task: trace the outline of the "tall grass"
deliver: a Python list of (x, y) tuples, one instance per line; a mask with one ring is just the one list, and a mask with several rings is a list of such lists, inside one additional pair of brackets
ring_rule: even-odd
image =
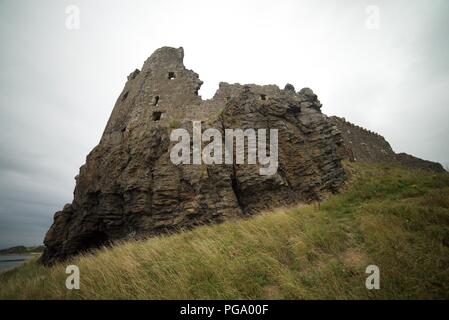
[[(188, 232), (146, 240), (121, 243), (49, 268), (40, 266), (33, 261), (0, 275), (0, 298), (5, 299), (391, 299), (404, 298), (449, 299), (449, 176), (380, 165), (346, 164), (346, 168), (352, 173), (352, 180), (346, 191), (325, 201), (318, 212), (313, 206), (300, 206), (280, 209), (245, 220), (231, 221), (218, 225), (201, 227)], [(71, 263), (80, 267), (81, 290), (68, 290), (65, 286), (65, 267)], [(365, 286), (365, 269), (370, 263), (380, 267), (380, 290), (367, 290)]]

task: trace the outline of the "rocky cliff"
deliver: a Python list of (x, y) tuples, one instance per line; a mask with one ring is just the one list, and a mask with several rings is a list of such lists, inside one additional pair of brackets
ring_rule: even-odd
[[(73, 202), (54, 215), (54, 221), (44, 240), (45, 250), (41, 258), (41, 263), (48, 264), (64, 260), (72, 255), (110, 243), (116, 240), (141, 238), (246, 216), (278, 206), (320, 200), (324, 195), (338, 191), (347, 176), (341, 165), (341, 159), (370, 162), (387, 162), (440, 172), (444, 171), (440, 164), (422, 160), (406, 154), (396, 154), (382, 136), (352, 124), (342, 118), (328, 117), (321, 112), (321, 104), (312, 90), (305, 88), (297, 92), (289, 83), (283, 90), (274, 85), (246, 85), (221, 83), (213, 99), (204, 100), (197, 94), (203, 82), (196, 73), (185, 68), (183, 61), (184, 49), (164, 47), (155, 51), (142, 68), (131, 73), (114, 107), (99, 144), (89, 154), (77, 177)], [(260, 175), (261, 163), (201, 164), (174, 164), (170, 157), (170, 151), (176, 143), (170, 137), (174, 129), (185, 129), (190, 137), (195, 136), (192, 121), (201, 121), (202, 130), (217, 129), (221, 139), (225, 137), (226, 129), (256, 130), (261, 129), (278, 130), (278, 158), (277, 171), (271, 175)], [(232, 156), (237, 158), (237, 153), (247, 154), (252, 147), (247, 139), (244, 149), (232, 151)], [(219, 153), (227, 152), (222, 148)]]
[[(211, 100), (202, 100), (198, 93), (202, 83), (197, 74), (183, 66), (183, 49), (163, 47), (154, 52), (141, 69), (131, 73), (114, 107), (99, 144), (89, 154), (77, 177), (73, 202), (55, 214), (53, 224), (47, 233), (44, 242), (46, 247), (41, 260), (45, 265), (62, 260), (81, 251), (92, 249), (116, 240), (154, 236), (163, 233), (250, 215), (277, 206), (320, 199), (324, 194), (336, 192), (345, 180), (345, 173), (341, 165), (342, 136), (333, 123), (320, 111), (321, 105), (313, 91), (306, 88), (296, 92), (291, 84), (282, 89), (272, 85), (263, 86), (220, 83), (219, 89)], [(203, 130), (214, 127), (224, 134), (224, 129), (278, 129), (278, 169), (274, 175), (260, 175), (260, 164), (174, 165), (170, 158), (170, 151), (174, 144), (169, 137), (174, 128), (184, 128), (192, 133), (192, 120), (202, 121)]]

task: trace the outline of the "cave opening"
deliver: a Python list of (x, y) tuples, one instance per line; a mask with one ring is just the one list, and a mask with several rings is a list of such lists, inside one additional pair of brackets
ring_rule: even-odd
[(82, 236), (80, 240), (80, 251), (87, 251), (96, 249), (106, 245), (110, 244), (110, 242), (109, 238), (105, 232), (98, 230), (96, 230)]

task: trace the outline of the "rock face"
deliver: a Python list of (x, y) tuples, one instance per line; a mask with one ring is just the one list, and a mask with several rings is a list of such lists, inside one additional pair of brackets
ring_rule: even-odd
[[(183, 67), (183, 49), (164, 47), (156, 51), (144, 64), (141, 71), (136, 70), (129, 75), (128, 80), (115, 105), (99, 144), (89, 154), (77, 177), (73, 202), (55, 214), (53, 224), (47, 233), (44, 242), (46, 247), (40, 262), (48, 264), (65, 259), (79, 252), (101, 246), (115, 240), (154, 236), (163, 233), (250, 215), (276, 206), (320, 199), (325, 194), (337, 191), (344, 181), (345, 173), (341, 165), (342, 136), (333, 123), (320, 111), (321, 105), (313, 91), (307, 88), (297, 91), (289, 83), (283, 90), (273, 85), (261, 86), (220, 83), (218, 91), (211, 100), (202, 100), (198, 93), (202, 83), (196, 73)], [(170, 141), (170, 132), (176, 128), (184, 128), (192, 133), (192, 120), (202, 121), (202, 129), (216, 128), (224, 135), (224, 129), (278, 129), (279, 165), (275, 175), (259, 175), (259, 164), (174, 165), (170, 159), (170, 151), (175, 142)]]
[(340, 131), (344, 142), (339, 149), (339, 153), (341, 157), (352, 161), (371, 162), (380, 162), (397, 164), (416, 169), (428, 170), (436, 172), (445, 172), (444, 168), (438, 163), (420, 159), (405, 153), (396, 154), (383, 136), (348, 122), (343, 118), (332, 116), (330, 119)]
[(440, 163), (438, 163), (426, 160), (421, 159), (413, 156), (406, 153), (400, 153), (396, 154), (396, 161), (400, 163), (402, 165), (417, 169), (432, 171), (441, 173), (446, 172), (446, 171)]
[[(202, 83), (197, 74), (185, 68), (183, 61), (184, 49), (164, 47), (157, 50), (144, 64), (141, 71), (136, 70), (128, 76), (128, 80), (114, 107), (99, 144), (89, 154), (77, 177), (73, 202), (54, 215), (54, 222), (43, 241), (46, 247), (40, 261), (46, 265), (63, 260), (82, 251), (93, 249), (116, 240), (149, 237), (164, 233), (246, 216), (277, 206), (318, 200), (325, 194), (336, 192), (345, 180), (346, 175), (341, 165), (341, 159), (371, 162), (390, 162), (442, 172), (441, 165), (404, 154), (395, 154), (389, 144), (382, 136), (354, 125), (338, 117), (328, 117), (321, 113), (321, 104), (312, 90), (305, 88), (298, 92), (288, 83), (283, 90), (273, 85), (259, 86), (221, 83), (212, 100), (202, 100), (198, 93)], [(278, 171), (273, 175), (260, 175), (258, 164), (206, 164), (176, 165), (170, 160), (170, 151), (176, 142), (171, 141), (170, 136), (173, 129), (184, 128), (193, 136), (192, 121), (201, 121), (203, 131), (209, 128), (217, 128), (224, 138), (225, 129), (278, 129)], [(249, 147), (245, 144), (245, 154)]]

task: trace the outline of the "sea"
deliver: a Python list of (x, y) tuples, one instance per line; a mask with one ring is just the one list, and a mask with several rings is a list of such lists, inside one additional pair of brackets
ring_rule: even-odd
[(11, 269), (20, 265), (33, 257), (33, 255), (27, 254), (10, 254), (6, 255), (0, 255), (0, 273)]

